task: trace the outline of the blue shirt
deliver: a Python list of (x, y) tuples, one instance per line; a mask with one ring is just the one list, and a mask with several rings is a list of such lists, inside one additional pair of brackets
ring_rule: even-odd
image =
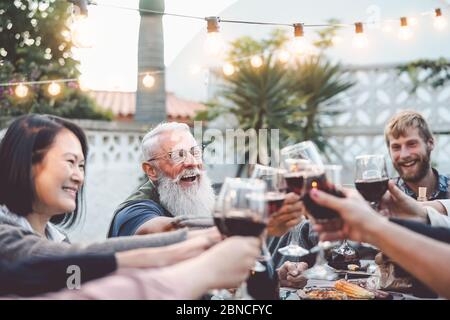
[(152, 200), (140, 200), (124, 208), (118, 212), (114, 219), (112, 227), (112, 232), (111, 237), (129, 236), (134, 235), (139, 227), (146, 222), (156, 217), (162, 217), (167, 216), (162, 206)]
[[(432, 170), (436, 177), (438, 177), (437, 186), (436, 191), (432, 195), (428, 197), (428, 200), (445, 199), (449, 199), (449, 195), (448, 191), (449, 185), (449, 177), (445, 175), (440, 174), (437, 170), (433, 168)], [(411, 197), (417, 200), (417, 195), (409, 188), (404, 180), (398, 177), (396, 181), (397, 186), (406, 194)]]

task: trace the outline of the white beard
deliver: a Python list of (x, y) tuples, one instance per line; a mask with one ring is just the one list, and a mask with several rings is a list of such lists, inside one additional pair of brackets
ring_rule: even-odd
[[(159, 172), (160, 177), (159, 177), (157, 187), (161, 203), (174, 217), (183, 216), (197, 216), (208, 217), (212, 216), (212, 211), (214, 207), (215, 199), (215, 195), (209, 178), (204, 171), (200, 171), (196, 169), (187, 169), (174, 179), (167, 177), (161, 172)], [(199, 183), (189, 188), (183, 188), (178, 184), (179, 178), (189, 172), (200, 174)]]

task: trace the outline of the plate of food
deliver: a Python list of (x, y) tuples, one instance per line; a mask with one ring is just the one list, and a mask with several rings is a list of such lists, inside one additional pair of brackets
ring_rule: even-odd
[(363, 300), (384, 299), (388, 299), (392, 298), (389, 293), (379, 290), (373, 290), (367, 289), (358, 284), (349, 282), (345, 280), (339, 280), (335, 282), (333, 287), (315, 287), (313, 286), (298, 290), (297, 293), (300, 299), (311, 300)]
[(346, 294), (337, 290), (332, 287), (307, 287), (309, 288), (299, 289), (297, 293), (300, 299), (305, 300), (347, 300), (348, 298)]

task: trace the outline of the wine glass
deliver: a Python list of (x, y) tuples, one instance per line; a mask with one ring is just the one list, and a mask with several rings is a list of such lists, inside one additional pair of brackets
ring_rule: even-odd
[[(265, 197), (266, 185), (263, 180), (255, 179), (249, 179), (236, 178), (228, 180), (227, 189), (224, 193), (223, 210), (223, 225), (226, 236), (247, 236), (260, 237), (266, 229), (267, 225), (267, 213)], [(238, 291), (241, 293), (241, 298), (246, 299), (251, 298), (248, 294), (246, 288), (246, 283), (243, 283)], [(259, 266), (256, 264), (255, 269)]]
[[(268, 217), (277, 212), (282, 208), (286, 195), (286, 182), (284, 176), (286, 170), (257, 164), (254, 169), (250, 177), (254, 179), (259, 179), (265, 182), (266, 184), (265, 200), (267, 204), (267, 213)], [(266, 242), (266, 234), (264, 234), (262, 243), (263, 243), (262, 249), (263, 255), (257, 260), (263, 261), (267, 261), (271, 259), (271, 256), (267, 247)]]
[[(308, 193), (313, 189), (317, 189), (337, 196), (344, 196), (336, 187), (341, 186), (341, 178), (342, 166), (336, 165), (325, 165), (323, 166), (310, 166), (304, 173), (304, 194), (303, 198), (304, 204), (308, 213), (316, 223), (326, 223), (334, 219), (339, 219), (339, 214), (332, 209), (323, 207), (314, 202)], [(325, 256), (324, 251), (329, 244), (328, 242), (319, 242), (318, 247), (319, 251), (317, 257), (315, 265), (302, 274), (309, 279), (334, 280), (339, 276), (334, 272), (332, 268), (328, 266)]]
[(379, 211), (379, 204), (383, 195), (387, 191), (389, 178), (387, 173), (385, 157), (382, 155), (361, 155), (356, 157), (355, 182), (355, 187), (361, 194), (371, 205), (374, 210)]
[[(289, 192), (293, 192), (301, 196), (304, 194), (302, 192), (304, 184), (303, 173), (311, 164), (310, 160), (303, 159), (285, 158), (283, 161), (283, 165), (286, 169), (284, 176), (286, 183), (287, 189)], [(299, 245), (300, 229), (302, 224), (298, 223), (290, 232), (290, 239), (288, 245), (277, 250), (283, 255), (296, 257), (300, 257), (305, 255), (309, 253), (309, 251)]]
[(280, 151), (282, 161), (285, 161), (285, 159), (304, 159), (308, 160), (312, 163), (318, 165), (323, 165), (322, 159), (317, 147), (313, 142), (308, 140), (308, 141), (301, 142), (284, 148)]

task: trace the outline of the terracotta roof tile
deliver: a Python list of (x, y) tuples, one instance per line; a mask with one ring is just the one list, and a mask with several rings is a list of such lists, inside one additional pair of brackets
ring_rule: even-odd
[[(136, 92), (103, 91), (90, 91), (89, 95), (96, 100), (97, 104), (104, 110), (111, 110), (115, 116), (127, 116), (134, 115), (136, 102)], [(193, 118), (198, 110), (199, 111), (203, 110), (207, 107), (203, 104), (179, 98), (175, 94), (167, 92), (166, 95), (166, 110), (168, 117), (175, 118)]]

